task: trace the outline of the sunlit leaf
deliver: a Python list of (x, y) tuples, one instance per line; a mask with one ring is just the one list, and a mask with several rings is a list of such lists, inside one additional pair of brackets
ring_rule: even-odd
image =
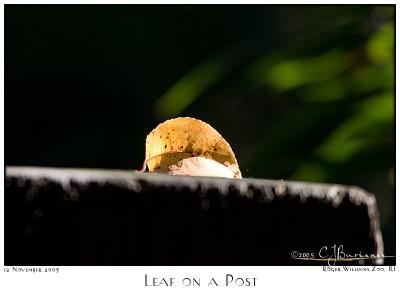
[(145, 162), (150, 171), (160, 171), (164, 172), (169, 170), (171, 165), (177, 164), (179, 162), (194, 155), (201, 156), (215, 161), (231, 169), (236, 178), (241, 178), (241, 173), (235, 155), (228, 142), (212, 127), (208, 124), (200, 120), (188, 117), (181, 117), (168, 120), (160, 124), (147, 135), (146, 140), (146, 157)]

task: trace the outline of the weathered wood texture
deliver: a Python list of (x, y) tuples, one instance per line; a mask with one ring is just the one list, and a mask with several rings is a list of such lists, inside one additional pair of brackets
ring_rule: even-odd
[[(302, 261), (291, 258), (292, 250), (300, 253), (313, 252), (316, 258), (322, 247), (327, 246), (327, 253), (333, 254), (333, 247), (342, 245), (345, 253), (379, 254), (384, 252), (375, 197), (361, 188), (336, 185), (250, 179), (235, 180), (221, 178), (160, 175), (127, 171), (7, 167), (5, 185), (5, 265), (327, 265), (324, 261)], [(377, 263), (365, 259), (364, 264)], [(345, 264), (359, 265), (358, 261)]]

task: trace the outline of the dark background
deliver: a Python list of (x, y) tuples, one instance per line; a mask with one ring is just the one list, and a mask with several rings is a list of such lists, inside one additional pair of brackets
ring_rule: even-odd
[(381, 215), (381, 222), (385, 243), (386, 255), (395, 255), (394, 155), (395, 151), (394, 130), (394, 6), (355, 5), (293, 6), (231, 6), (209, 5), (125, 6), (5, 5), (5, 165), (139, 169), (143, 163), (145, 136), (159, 123), (171, 117), (190, 116), (203, 120), (217, 129), (231, 145), (236, 154), (243, 176), (250, 177), (338, 183), (360, 186), (376, 195)]

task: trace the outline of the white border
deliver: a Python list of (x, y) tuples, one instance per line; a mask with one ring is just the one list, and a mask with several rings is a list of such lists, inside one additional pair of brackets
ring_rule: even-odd
[[(324, 272), (321, 267), (61, 267), (60, 274), (28, 273), (4, 273), (2, 267), (4, 263), (4, 172), (2, 168), (0, 180), (1, 191), (0, 213), (0, 294), (7, 294), (134, 294), (151, 294), (155, 293), (170, 294), (186, 294), (190, 292), (196, 294), (201, 294), (205, 292), (213, 294), (227, 293), (232, 294), (254, 293), (261, 294), (294, 294), (305, 292), (309, 294), (336, 294), (344, 289), (348, 295), (354, 290), (359, 294), (379, 294), (383, 292), (398, 290), (399, 269), (395, 272)], [(2, 101), (0, 108), (0, 118), (1, 145), (0, 162), (4, 168), (4, 4), (30, 4), (30, 1), (2, 1), (0, 10), (1, 20), (1, 39), (2, 67), (0, 84)], [(190, 277), (201, 277), (202, 287), (184, 287), (180, 286), (172, 287), (144, 287), (144, 276), (147, 272), (151, 276), (166, 277), (173, 276), (177, 278)], [(299, 1), (256, 1), (251, 1), (113, 1), (112, 4), (228, 4), (300, 4)], [(222, 278), (228, 273), (238, 276), (258, 277), (256, 287), (208, 287), (202, 282), (211, 277)], [(396, 4), (396, 1), (330, 1), (323, 4)], [(61, 4), (111, 4), (109, 1), (56, 1)], [(399, 210), (399, 194), (396, 192), (396, 214)], [(36, 1), (37, 4), (51, 4), (55, 1)], [(396, 229), (396, 236), (399, 237), (399, 223), (397, 218)], [(321, 1), (307, 1), (311, 4), (321, 4)], [(397, 172), (395, 183), (399, 183), (400, 177)], [(396, 22), (396, 40), (399, 40), (398, 31)], [(400, 128), (396, 117), (396, 130)], [(399, 104), (396, 104), (396, 114), (399, 110)], [(397, 239), (397, 253), (399, 253), (399, 244)], [(396, 167), (400, 163), (396, 157)], [(399, 63), (396, 59), (396, 69)], [(396, 47), (396, 56), (399, 51)], [(397, 74), (396, 85), (399, 79)], [(400, 135), (396, 132), (396, 138)]]

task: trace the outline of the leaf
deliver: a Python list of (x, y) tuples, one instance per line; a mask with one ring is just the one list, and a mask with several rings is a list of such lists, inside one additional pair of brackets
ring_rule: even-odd
[(230, 146), (225, 140), (215, 129), (205, 122), (193, 118), (185, 117), (181, 117), (165, 121), (159, 125), (146, 137), (146, 156), (145, 161), (150, 171), (159, 170), (157, 171), (167, 172), (170, 166), (186, 158), (192, 157), (193, 155), (211, 159), (230, 168), (235, 175), (235, 178), (241, 178), (241, 173), (235, 156)]

